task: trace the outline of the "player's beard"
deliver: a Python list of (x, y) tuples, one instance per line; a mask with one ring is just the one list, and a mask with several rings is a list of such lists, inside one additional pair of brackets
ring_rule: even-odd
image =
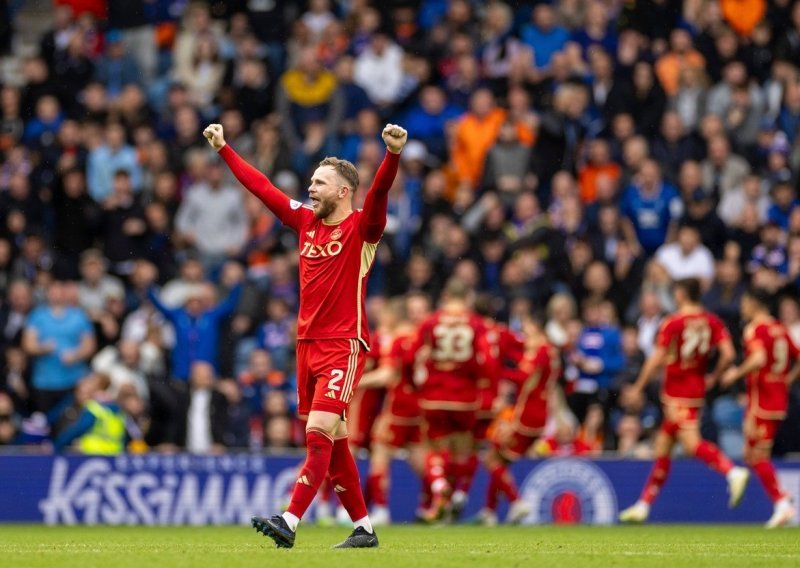
[(334, 200), (330, 199), (325, 200), (321, 199), (314, 205), (314, 215), (319, 219), (325, 219), (331, 215), (336, 209), (336, 204)]

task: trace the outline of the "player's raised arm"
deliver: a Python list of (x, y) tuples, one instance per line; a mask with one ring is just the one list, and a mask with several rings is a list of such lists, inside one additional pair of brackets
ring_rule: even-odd
[(224, 140), (223, 126), (217, 124), (211, 124), (202, 132), (213, 149), (218, 152), (240, 183), (249, 191), (260, 199), (278, 218), (282, 223), (294, 229), (299, 230), (302, 205), (298, 202), (292, 200), (273, 185), (267, 177), (249, 164), (236, 153)]
[(388, 204), (388, 194), (397, 173), (399, 162), (399, 155), (407, 140), (407, 131), (400, 126), (388, 124), (381, 134), (387, 148), (387, 152), (376, 174), (365, 199), (360, 229), (362, 238), (367, 242), (376, 243), (381, 237), (385, 228)]

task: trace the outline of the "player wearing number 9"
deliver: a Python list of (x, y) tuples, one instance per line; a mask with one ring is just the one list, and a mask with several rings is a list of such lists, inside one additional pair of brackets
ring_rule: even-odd
[(461, 280), (451, 279), (445, 286), (441, 308), (421, 324), (411, 350), (417, 354), (416, 386), (419, 390), (419, 404), (423, 419), (423, 435), (429, 451), (426, 461), (426, 481), (433, 496), (432, 506), (425, 514), (427, 520), (434, 521), (443, 515), (453, 496), (456, 502), (471, 478), (470, 460), (473, 448), (472, 438), (479, 404), (478, 383), (485, 369), (486, 355), (488, 349), (484, 320), (469, 308), (472, 292)]
[(747, 394), (747, 408), (744, 424), (745, 444), (744, 453), (745, 461), (755, 473), (774, 505), (773, 514), (766, 526), (772, 528), (785, 525), (795, 517), (795, 510), (789, 494), (780, 487), (773, 465), (770, 460), (774, 438), (787, 412), (789, 397), (789, 386), (800, 373), (800, 355), (785, 326), (774, 319), (770, 313), (771, 295), (762, 289), (751, 289), (746, 292), (741, 301), (741, 316), (748, 324), (744, 332), (744, 341), (746, 356), (742, 364), (729, 370), (722, 378), (722, 386), (730, 386), (742, 378), (746, 378)]
[[(729, 333), (720, 319), (705, 310), (700, 303), (701, 288), (698, 279), (684, 279), (674, 283), (674, 296), (678, 312), (664, 321), (657, 335), (655, 350), (643, 367), (629, 397), (634, 400), (641, 397), (643, 389), (659, 367), (664, 366), (665, 370), (661, 393), (664, 420), (655, 440), (655, 463), (637, 504), (619, 513), (622, 522), (644, 522), (649, 515), (650, 505), (658, 495), (668, 476), (671, 463), (670, 458), (675, 441), (679, 441), (685, 453), (702, 461), (714, 470), (726, 476), (730, 497), (729, 506), (737, 506), (743, 494), (750, 475), (745, 468), (738, 467), (713, 444), (701, 438), (699, 427), (699, 416), (704, 403), (705, 391), (708, 386), (715, 384), (721, 375), (733, 361), (735, 353)], [(717, 364), (711, 375), (706, 377), (714, 351), (718, 352)]]

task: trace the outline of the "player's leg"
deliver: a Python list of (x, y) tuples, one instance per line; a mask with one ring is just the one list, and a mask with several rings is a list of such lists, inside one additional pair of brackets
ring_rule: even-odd
[(313, 370), (315, 354), (311, 342), (299, 340), (297, 344), (297, 369), (298, 415), (302, 418), (307, 418), (306, 429), (306, 459), (299, 471), (297, 482), (293, 489), (289, 506), (283, 515), (276, 515), (270, 518), (253, 517), (252, 524), (257, 531), (273, 539), (278, 547), (292, 548), (294, 542), (295, 532), (300, 519), (309, 506), (326, 476), (332, 453), (334, 435), (341, 420), (340, 416), (334, 413), (312, 413), (312, 404), (315, 394), (316, 382)]
[[(360, 476), (355, 459), (349, 447), (347, 424), (341, 420), (335, 433), (329, 470), (334, 489), (354, 525), (354, 532), (335, 548), (365, 548), (378, 546), (378, 541), (371, 524), (361, 486)], [(345, 417), (348, 405), (357, 387), (364, 369), (365, 359), (361, 343), (356, 340), (344, 340), (342, 345), (328, 363), (331, 365), (330, 380), (315, 397), (314, 408), (338, 408), (341, 417)]]
[(750, 475), (746, 468), (735, 466), (731, 459), (727, 456), (712, 442), (702, 439), (696, 418), (682, 423), (677, 436), (687, 455), (697, 458), (713, 470), (725, 476), (728, 484), (729, 500), (729, 507), (736, 507), (740, 502), (746, 488)]
[(776, 420), (762, 420), (749, 416), (745, 419), (745, 450), (744, 455), (745, 461), (756, 475), (773, 504), (773, 513), (766, 524), (766, 528), (775, 528), (783, 526), (790, 522), (795, 516), (796, 512), (790, 496), (780, 486), (774, 466), (771, 460), (772, 443), (779, 424)]
[(476, 448), (474, 434), (476, 423), (476, 417), (474, 411), (457, 411), (450, 413), (452, 434), (450, 438), (450, 448), (451, 460), (449, 474), (453, 488), (452, 501), (452, 513), (454, 518), (458, 518), (466, 505), (469, 488), (474, 470), (473, 460), (476, 454)]
[(389, 481), (389, 471), (393, 449), (388, 443), (393, 437), (394, 431), (386, 415), (382, 415), (376, 422), (375, 434), (371, 446), (369, 472), (367, 483), (367, 492), (371, 506), (371, 516), (374, 526), (386, 525), (391, 523), (387, 496)]
[(484, 459), (484, 465), (489, 474), (489, 479), (486, 492), (484, 508), (480, 511), (479, 516), (482, 523), (487, 526), (494, 526), (498, 524), (497, 509), (501, 492), (500, 481), (506, 471), (506, 462), (497, 447), (489, 450)]
[(656, 436), (654, 446), (654, 462), (639, 499), (635, 504), (620, 513), (619, 518), (621, 522), (645, 522), (649, 515), (651, 505), (659, 494), (669, 475), (671, 464), (671, 455), (675, 440), (675, 436), (677, 429), (677, 424), (665, 416), (662, 426)]

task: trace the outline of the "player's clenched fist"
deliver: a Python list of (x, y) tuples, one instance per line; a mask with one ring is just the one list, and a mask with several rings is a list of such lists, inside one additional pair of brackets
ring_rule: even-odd
[(222, 125), (218, 124), (211, 124), (207, 126), (203, 132), (204, 137), (206, 138), (214, 150), (218, 151), (226, 145), (224, 138)]
[(389, 151), (396, 154), (401, 152), (407, 140), (408, 133), (405, 129), (397, 125), (391, 124), (387, 124), (383, 130), (382, 137)]

